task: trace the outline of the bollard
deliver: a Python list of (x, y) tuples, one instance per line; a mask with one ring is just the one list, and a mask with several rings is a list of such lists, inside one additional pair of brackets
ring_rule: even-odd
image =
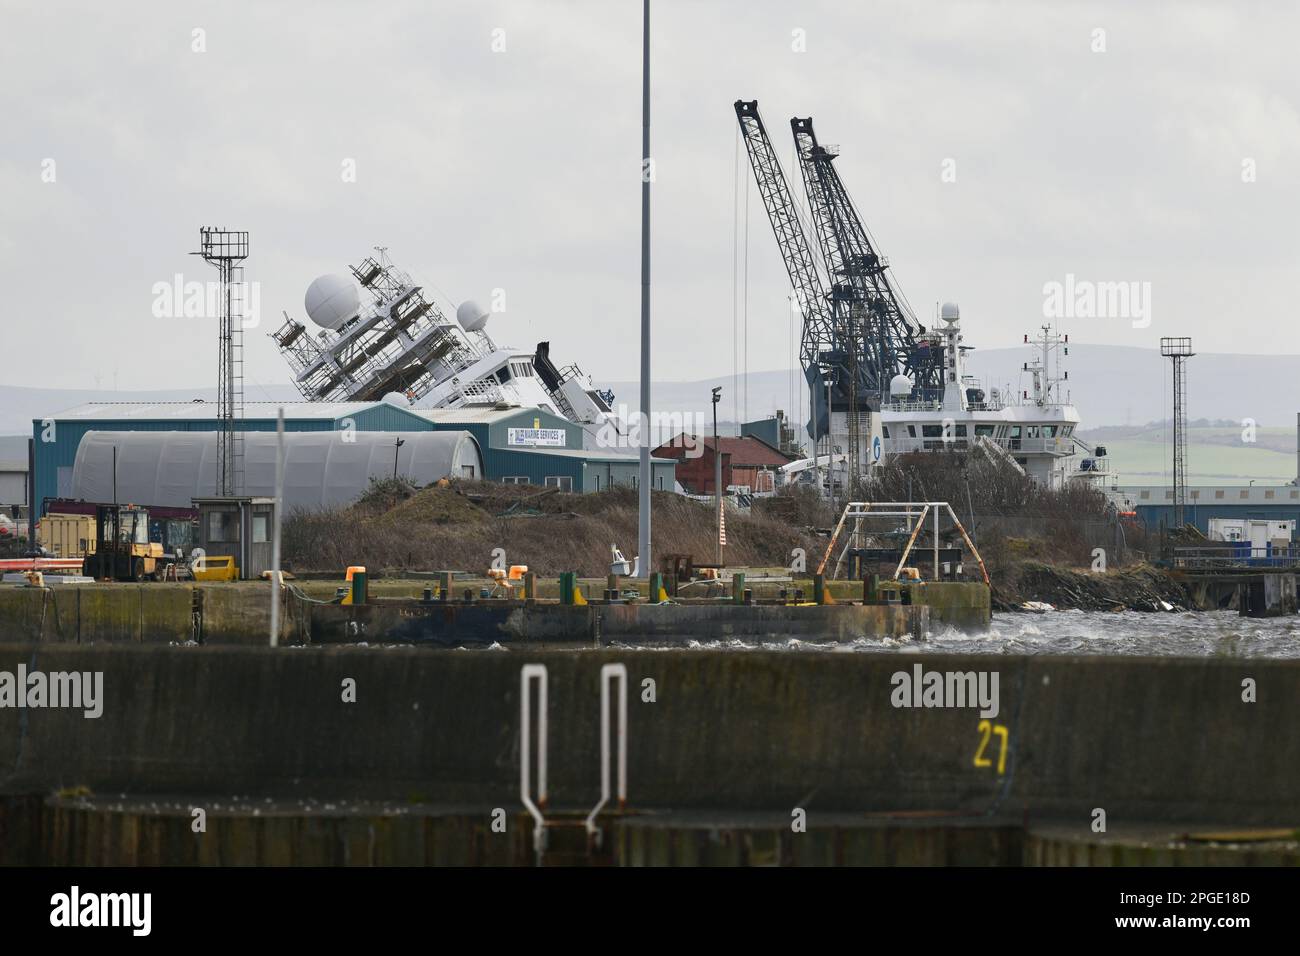
[(574, 594), (576, 582), (576, 572), (562, 572), (560, 576), (560, 596), (561, 604), (569, 606), (574, 605)]
[(472, 603), (473, 599), (473, 594), (471, 588), (465, 588), (463, 592), (463, 601), (467, 604)]
[(536, 601), (536, 576), (535, 572), (527, 572), (524, 576), (524, 601)]
[(432, 603), (433, 599), (432, 594), (433, 594), (432, 589), (427, 587), (423, 589), (421, 602), (427, 604)]
[(826, 603), (826, 586), (825, 579), (823, 574), (818, 573), (814, 575), (813, 586), (813, 601), (817, 604), (822, 604)]
[(737, 604), (744, 603), (745, 580), (745, 576), (743, 572), (734, 572), (732, 580), (732, 603)]
[(367, 573), (363, 570), (355, 570), (352, 575), (351, 594), (351, 604), (365, 604), (367, 601)]
[(778, 597), (783, 605), (788, 603), (789, 597), (789, 591), (785, 588), (781, 588), (778, 593)]
[(452, 581), (452, 576), (451, 572), (439, 572), (438, 578), (439, 584), (439, 601), (446, 602), (451, 599)]
[(752, 605), (754, 597), (752, 589), (746, 588), (743, 593), (743, 603), (746, 605)]
[(878, 574), (872, 574), (863, 579), (864, 590), (863, 591), (863, 604), (874, 604), (879, 603), (879, 585), (880, 579)]

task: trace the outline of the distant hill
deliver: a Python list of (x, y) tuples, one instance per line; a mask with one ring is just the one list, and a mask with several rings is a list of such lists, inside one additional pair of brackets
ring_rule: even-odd
[[(1071, 398), (1079, 408), (1085, 430), (1113, 426), (1142, 426), (1171, 416), (1168, 362), (1154, 349), (1119, 346), (1071, 344), (1065, 361)], [(1296, 414), (1300, 409), (1300, 355), (1196, 355), (1188, 362), (1188, 417), (1238, 422), (1250, 417), (1259, 425), (1286, 429), (1294, 435)], [(721, 432), (733, 431), (735, 421), (766, 417), (779, 407), (800, 423), (806, 416), (802, 376), (788, 370), (752, 372), (735, 384), (729, 371), (712, 378), (687, 381), (671, 380), (671, 367), (663, 367), (652, 393), (654, 408), (699, 416), (698, 421), (711, 420), (711, 388), (720, 384), (724, 389), (718, 411)], [(0, 386), (0, 434), (29, 434), (32, 420), (87, 401), (183, 401), (214, 398), (213, 388), (142, 391), (32, 389)], [(1021, 369), (1031, 350), (1023, 347), (971, 350), (966, 357), (969, 370), (989, 385), (1009, 385), (1013, 391), (1029, 388)], [(628, 381), (601, 381), (595, 369), (597, 384), (615, 391), (615, 403), (635, 412), (639, 407), (639, 383)], [(247, 400), (298, 400), (297, 392), (289, 384), (247, 385)], [(1274, 435), (1267, 448), (1283, 441)]]

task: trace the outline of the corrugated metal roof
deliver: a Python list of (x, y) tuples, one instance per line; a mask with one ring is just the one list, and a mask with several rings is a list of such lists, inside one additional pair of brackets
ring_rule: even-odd
[[(213, 402), (196, 401), (192, 402), (91, 402), (76, 406), (51, 416), (53, 421), (90, 420), (162, 419), (169, 420), (200, 420), (217, 418), (218, 404)], [(384, 404), (383, 402), (244, 402), (244, 419), (275, 419), (279, 408), (284, 407), (286, 419), (333, 420)], [(402, 407), (401, 411), (414, 411)]]
[[(583, 459), (594, 462), (639, 463), (639, 454), (611, 452), (589, 449), (572, 449), (545, 447), (513, 446), (508, 450), (527, 454), (548, 455), (570, 458)], [(676, 459), (652, 456), (652, 462), (667, 464), (676, 464)]]
[(514, 406), (504, 409), (485, 406), (471, 406), (457, 409), (428, 409), (412, 408), (411, 412), (438, 424), (471, 424), (484, 423), (488, 424), (525, 414), (541, 415), (552, 414), (540, 409), (521, 406)]

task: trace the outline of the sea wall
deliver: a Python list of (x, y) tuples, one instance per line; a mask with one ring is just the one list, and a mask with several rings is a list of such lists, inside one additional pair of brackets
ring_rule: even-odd
[[(1293, 826), (1300, 787), (1300, 661), (989, 656), (743, 651), (441, 651), (415, 648), (319, 647), (262, 648), (49, 643), (0, 645), (0, 670), (102, 672), (103, 716), (87, 720), (80, 710), (0, 708), (0, 793), (37, 795), (74, 787), (93, 793), (165, 793), (405, 799), (486, 807), (518, 807), (520, 666), (534, 660), (548, 666), (550, 795), (552, 806), (591, 807), (599, 793), (599, 676), (602, 663), (624, 662), (629, 674), (628, 777), (633, 806), (728, 810), (945, 813), (1066, 818), (1086, 827), (1099, 807), (1114, 825), (1137, 819)], [(985, 717), (974, 707), (895, 707), (895, 675), (917, 667), (998, 676), (997, 714)], [(1247, 679), (1257, 699), (1242, 700)]]

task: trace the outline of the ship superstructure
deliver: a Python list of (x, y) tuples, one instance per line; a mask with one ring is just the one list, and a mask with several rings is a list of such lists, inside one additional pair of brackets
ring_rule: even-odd
[[(285, 313), (285, 322), (272, 336), (294, 375), (294, 384), (307, 401), (372, 401), (398, 394), (411, 405), (427, 408), (497, 407), (535, 407), (560, 415), (584, 427), (586, 446), (594, 447), (603, 428), (606, 443), (610, 427), (621, 435), (624, 429), (612, 411), (613, 393), (599, 390), (575, 364), (559, 369), (550, 358), (548, 342), (529, 349), (498, 346), (486, 329), (491, 314), (472, 301), (463, 302), (450, 320), (404, 270), (394, 266), (381, 246), (350, 269), (352, 277), (334, 274), (317, 277), (307, 289), (304, 305), (314, 330)], [(360, 290), (365, 291), (370, 299), (363, 306)]]
[(1046, 325), (1032, 341), (1026, 334), (1025, 343), (1034, 345), (1034, 358), (1024, 363), (1022, 374), (1029, 376), (1029, 387), (1017, 393), (1005, 387), (986, 390), (965, 370), (960, 313), (956, 303), (945, 303), (940, 310), (940, 328), (931, 331), (932, 347), (942, 353), (943, 390), (940, 397), (917, 399), (915, 384), (904, 374), (896, 375), (891, 383), (889, 399), (881, 405), (882, 433), (885, 453), (890, 456), (914, 452), (967, 451), (979, 443), (1004, 457), (1037, 482), (1058, 488), (1072, 470), (1069, 462), (1076, 454), (1075, 432), (1080, 418), (1066, 391), (1067, 372), (1061, 369), (1061, 360), (1068, 352), (1068, 338)]

